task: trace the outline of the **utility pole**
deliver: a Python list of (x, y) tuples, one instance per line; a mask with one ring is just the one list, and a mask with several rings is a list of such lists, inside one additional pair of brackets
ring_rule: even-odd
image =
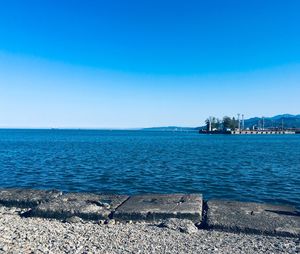
[(240, 130), (240, 113), (236, 114), (238, 115), (238, 130)]

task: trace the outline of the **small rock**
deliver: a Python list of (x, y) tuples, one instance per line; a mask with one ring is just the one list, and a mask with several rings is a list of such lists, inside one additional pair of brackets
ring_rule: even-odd
[(109, 220), (105, 220), (104, 223), (105, 224), (114, 225), (115, 224), (115, 220), (113, 219)]
[(82, 223), (83, 221), (80, 217), (76, 216), (74, 216), (67, 218), (65, 221), (65, 222), (70, 223)]
[(101, 203), (103, 207), (104, 206), (106, 209), (110, 209), (111, 208), (110, 204), (106, 203)]
[(114, 225), (115, 223), (116, 225), (116, 221), (114, 219), (110, 219), (112, 220), (109, 220), (108, 224)]
[(200, 223), (202, 222), (199, 222), (195, 223), (195, 226), (199, 229), (200, 229), (202, 224)]
[(5, 245), (1, 247), (1, 250), (5, 252), (8, 251), (8, 247), (9, 246)]
[(106, 223), (105, 222), (104, 220), (100, 220), (99, 219), (98, 224), (102, 225)]
[(171, 229), (177, 231), (190, 234), (198, 232), (198, 229), (192, 221), (186, 219), (182, 219), (172, 218), (170, 219), (168, 219), (159, 224), (159, 227), (163, 227)]

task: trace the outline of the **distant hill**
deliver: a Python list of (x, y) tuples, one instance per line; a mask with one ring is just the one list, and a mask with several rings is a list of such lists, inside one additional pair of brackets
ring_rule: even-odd
[[(277, 128), (275, 127), (281, 128), (283, 122), (283, 127), (286, 128), (300, 128), (300, 114), (296, 115), (286, 114), (280, 114), (282, 115), (278, 115), (271, 117), (264, 117), (264, 127), (267, 128)], [(245, 128), (250, 128), (250, 129), (254, 126), (258, 127), (262, 127), (262, 117), (255, 117), (253, 118), (245, 119)], [(195, 129), (204, 129), (207, 127), (205, 126), (200, 126), (202, 127), (198, 127)]]
[[(281, 128), (283, 123), (283, 128), (300, 128), (300, 115), (282, 114), (283, 115), (278, 115), (271, 117), (264, 117), (264, 127), (266, 128), (277, 127)], [(262, 126), (262, 118), (260, 117), (253, 117), (255, 118), (246, 119), (245, 122), (245, 127), (247, 128), (251, 128), (254, 126)]]
[(172, 126), (168, 126), (166, 127), (156, 127), (144, 128), (141, 130), (146, 131), (194, 131), (198, 130), (196, 128), (188, 127), (182, 127)]
[[(270, 127), (277, 128), (275, 127), (281, 128), (283, 122), (283, 127), (286, 128), (300, 128), (300, 114), (296, 115), (286, 114), (280, 114), (282, 115), (278, 115), (271, 117), (264, 117), (264, 127), (267, 128), (272, 128)], [(205, 129), (206, 127), (207, 126), (195, 127), (196, 128), (190, 127), (166, 126), (167, 127), (156, 127), (144, 128), (140, 130), (147, 131), (196, 131), (200, 129)], [(260, 117), (255, 117), (253, 118), (245, 119), (245, 128), (250, 128), (250, 130), (253, 126), (257, 126), (262, 127), (262, 118)]]

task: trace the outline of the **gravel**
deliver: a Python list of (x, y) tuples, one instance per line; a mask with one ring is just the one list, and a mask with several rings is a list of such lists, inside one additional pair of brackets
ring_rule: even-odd
[(184, 219), (171, 218), (166, 220), (157, 225), (160, 227), (168, 228), (173, 230), (178, 231), (185, 233), (191, 234), (199, 232), (198, 231), (198, 229), (192, 221)]
[(184, 233), (174, 227), (170, 228), (143, 223), (101, 223), (83, 222), (77, 219), (64, 223), (60, 221), (40, 218), (28, 218), (20, 217), (19, 213), (26, 211), (15, 208), (0, 207), (0, 253), (213, 253), (300, 253), (300, 240), (297, 238), (273, 237), (257, 235), (236, 234), (214, 231), (199, 230), (196, 232)]

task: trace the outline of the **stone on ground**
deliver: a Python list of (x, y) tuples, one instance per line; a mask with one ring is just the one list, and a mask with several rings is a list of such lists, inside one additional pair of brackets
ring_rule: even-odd
[(190, 234), (181, 233), (177, 231), (157, 227), (147, 223), (131, 224), (99, 225), (91, 222), (81, 223), (62, 223), (58, 220), (54, 220), (37, 218), (28, 218), (20, 217), (15, 209), (0, 206), (0, 254), (15, 253), (106, 253), (114, 254), (133, 253), (151, 254), (156, 253), (172, 254), (175, 253), (181, 254), (208, 253), (221, 254), (244, 253), (251, 254), (300, 253), (300, 238), (295, 238), (262, 236), (264, 235), (237, 234), (217, 231), (199, 230), (196, 233)]
[(64, 222), (69, 223), (83, 223), (83, 221), (80, 217), (76, 216), (74, 216), (66, 218)]
[(300, 214), (294, 207), (288, 206), (272, 205), (266, 204), (252, 203), (228, 201), (215, 201), (208, 201), (207, 204), (208, 209), (207, 212), (207, 219), (206, 223), (208, 228), (224, 230), (234, 232), (240, 232), (261, 234), (300, 237)]
[(184, 219), (171, 218), (166, 220), (165, 220), (159, 224), (159, 227), (169, 228), (170, 229), (181, 232), (190, 234), (198, 232), (198, 229), (192, 221)]

